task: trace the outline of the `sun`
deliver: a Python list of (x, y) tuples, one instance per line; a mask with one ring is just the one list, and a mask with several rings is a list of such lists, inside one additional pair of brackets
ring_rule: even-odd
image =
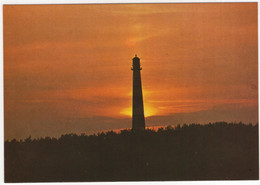
[[(147, 117), (153, 116), (156, 115), (156, 111), (153, 107), (147, 106), (144, 105), (144, 116)], [(120, 113), (121, 115), (129, 117), (132, 117), (132, 107), (130, 106), (131, 107), (124, 108)]]

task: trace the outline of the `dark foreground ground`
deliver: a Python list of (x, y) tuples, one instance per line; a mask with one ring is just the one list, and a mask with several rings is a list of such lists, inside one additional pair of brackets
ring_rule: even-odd
[(29, 138), (23, 141), (18, 142), (14, 140), (10, 142), (5, 141), (5, 182), (37, 182), (106, 181), (158, 181), (165, 180), (169, 181), (180, 180), (249, 180), (258, 179), (258, 125), (254, 126), (241, 124), (228, 124), (223, 122), (214, 124), (200, 125), (194, 124), (187, 126), (173, 128), (169, 127), (155, 131), (148, 130), (144, 132), (136, 132), (125, 130), (118, 134), (110, 132), (90, 136), (82, 135), (78, 136), (74, 134), (62, 135), (58, 140), (49, 138), (33, 140)]

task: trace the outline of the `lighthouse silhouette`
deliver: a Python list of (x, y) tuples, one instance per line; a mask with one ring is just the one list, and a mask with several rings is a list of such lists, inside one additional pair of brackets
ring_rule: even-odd
[(136, 54), (135, 57), (131, 60), (133, 61), (132, 68), (131, 68), (133, 72), (133, 85), (132, 104), (132, 130), (145, 130), (145, 122), (144, 113), (143, 98), (142, 91), (141, 74), (140, 72), (142, 69), (140, 65), (140, 58), (136, 57), (138, 56)]

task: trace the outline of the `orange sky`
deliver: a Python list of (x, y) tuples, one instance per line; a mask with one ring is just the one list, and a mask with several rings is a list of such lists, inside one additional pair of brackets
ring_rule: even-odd
[(135, 53), (140, 57), (143, 69), (141, 73), (144, 95), (144, 106), (147, 126), (156, 126), (198, 121), (202, 123), (210, 121), (240, 121), (256, 123), (258, 119), (258, 80), (257, 3), (199, 3), (197, 4), (138, 4), (84, 5), (4, 5), (3, 9), (4, 17), (4, 83), (5, 139), (12, 138), (23, 138), (30, 135), (34, 137), (47, 136), (58, 136), (64, 133), (93, 133), (104, 130), (126, 128), (131, 127), (131, 92), (132, 80), (131, 61)]

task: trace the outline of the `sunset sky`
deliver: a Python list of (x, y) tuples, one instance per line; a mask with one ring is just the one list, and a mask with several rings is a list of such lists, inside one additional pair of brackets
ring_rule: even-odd
[(48, 136), (57, 137), (65, 133), (85, 133), (89, 134), (114, 129), (131, 128), (131, 108), (132, 74), (131, 67), (132, 59), (136, 53), (140, 57), (143, 70), (141, 71), (144, 99), (144, 108), (147, 126), (158, 126), (197, 122), (204, 123), (219, 121), (254, 123), (258, 123), (258, 74), (257, 3), (199, 3), (197, 4), (125, 4), (95, 5), (3, 5), (4, 31), (4, 111), (5, 139)]

